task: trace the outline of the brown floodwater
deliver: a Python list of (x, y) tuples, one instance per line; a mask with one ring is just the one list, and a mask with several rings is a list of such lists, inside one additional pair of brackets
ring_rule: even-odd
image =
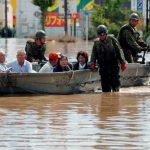
[[(88, 42), (80, 40), (77, 40), (77, 42), (72, 42), (68, 43), (64, 42), (58, 42), (54, 40), (51, 41), (47, 41), (46, 44), (47, 52), (46, 50), (45, 56), (48, 57), (48, 54), (51, 52), (60, 52), (64, 54), (69, 57), (67, 58), (73, 59), (71, 58), (76, 59), (77, 52), (80, 50), (84, 50), (88, 52), (90, 56), (91, 49), (92, 51), (93, 42)], [(7, 62), (8, 62), (15, 58), (17, 50), (21, 49), (25, 49), (25, 45), (27, 40), (30, 40), (28, 39), (23, 38), (21, 39), (12, 38), (8, 39), (2, 38), (0, 40), (0, 49), (2, 48), (6, 53), (7, 58)]]
[(64, 95), (40, 95), (8, 96), (0, 97), (0, 149), (5, 150), (50, 150), (48, 149), (67, 150), (107, 150), (111, 149), (118, 150), (122, 149), (125, 150), (129, 149), (140, 150), (146, 150), (150, 149), (150, 98), (149, 87), (140, 87), (138, 88), (121, 89), (121, 93), (104, 93), (86, 94)]
[[(82, 149), (91, 150), (146, 150), (150, 149), (150, 86), (122, 88), (119, 93), (88, 93), (68, 95), (15, 95), (10, 95), (0, 96), (0, 150), (55, 150), (53, 149), (62, 150), (84, 150)], [(7, 56), (7, 62), (15, 57), (16, 50), (24, 47), (26, 39), (8, 39), (10, 40), (0, 39), (0, 46), (5, 49)], [(48, 46), (51, 50), (55, 48), (65, 53), (69, 56), (75, 57), (77, 50), (81, 48), (85, 48), (85, 44), (77, 43), (67, 45), (67, 51), (62, 43), (53, 42), (48, 42)]]

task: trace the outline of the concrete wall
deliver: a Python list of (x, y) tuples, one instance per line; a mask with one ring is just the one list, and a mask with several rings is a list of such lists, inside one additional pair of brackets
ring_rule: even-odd
[[(9, 1), (10, 0), (7, 0), (7, 13), (8, 27), (12, 27), (13, 25), (13, 12), (12, 7)], [(4, 27), (5, 25), (5, 7), (4, 0), (0, 0), (0, 27)]]
[(40, 15), (38, 16), (35, 14), (40, 14), (40, 10), (39, 7), (32, 4), (32, 0), (17, 0), (17, 4), (16, 17), (16, 36), (19, 37), (26, 37), (34, 35), (37, 30), (41, 29), (40, 19), (41, 19)]

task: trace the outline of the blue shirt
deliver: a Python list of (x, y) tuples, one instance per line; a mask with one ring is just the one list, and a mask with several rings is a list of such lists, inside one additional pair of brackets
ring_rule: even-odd
[(11, 67), (13, 72), (22, 73), (29, 73), (33, 72), (32, 67), (32, 65), (29, 61), (25, 60), (23, 65), (22, 66), (20, 65), (19, 64), (17, 60), (7, 63), (7, 67)]

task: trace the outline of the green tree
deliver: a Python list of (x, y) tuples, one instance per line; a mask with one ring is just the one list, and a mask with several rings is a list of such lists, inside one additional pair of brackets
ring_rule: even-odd
[(95, 4), (91, 12), (91, 19), (92, 23), (95, 28), (99, 25), (102, 24), (106, 25), (108, 27), (109, 33), (114, 34), (114, 36), (117, 36), (118, 33), (120, 28), (123, 24), (127, 23), (129, 15), (132, 12), (124, 7), (124, 3), (128, 1), (129, 0), (105, 0), (105, 5), (103, 7), (99, 5)]
[(37, 6), (39, 6), (42, 14), (41, 22), (43, 30), (44, 28), (44, 22), (45, 18), (44, 14), (45, 10), (48, 6), (52, 6), (52, 5), (54, 1), (55, 0), (32, 0), (32, 3)]

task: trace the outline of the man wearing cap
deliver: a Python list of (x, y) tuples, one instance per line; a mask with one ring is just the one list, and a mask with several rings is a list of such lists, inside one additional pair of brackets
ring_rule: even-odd
[(109, 35), (108, 36), (108, 31), (106, 26), (104, 25), (99, 25), (97, 29), (97, 33), (98, 37), (94, 42), (94, 43), (91, 56), (91, 61), (90, 69), (93, 70), (95, 65), (98, 64), (99, 68), (99, 72), (101, 77), (101, 82), (102, 92), (118, 92), (120, 87), (120, 66), (123, 72), (126, 68), (126, 65), (124, 55), (122, 50), (117, 40), (113, 37)]
[(58, 54), (56, 53), (50, 53), (49, 56), (49, 60), (39, 71), (39, 73), (49, 73), (53, 72), (54, 65), (55, 67), (58, 61)]
[(40, 62), (38, 61), (42, 62), (40, 61), (46, 61), (46, 59), (44, 55), (46, 50), (46, 35), (45, 31), (41, 30), (39, 30), (38, 32), (37, 30), (35, 37), (35, 41), (30, 41), (32, 40), (27, 41), (25, 49), (27, 56), (27, 60), (31, 62), (36, 62), (36, 61)]
[(145, 42), (144, 42), (140, 36), (140, 35), (137, 31), (136, 27), (138, 23), (139, 19), (139, 17), (137, 13), (132, 13), (129, 17), (129, 23), (124, 25), (125, 26), (122, 26), (119, 32), (118, 36), (118, 40), (120, 44), (123, 49), (126, 61), (129, 63), (132, 63), (137, 62), (137, 54), (141, 52), (141, 51), (145, 51), (147, 50), (147, 46)]

